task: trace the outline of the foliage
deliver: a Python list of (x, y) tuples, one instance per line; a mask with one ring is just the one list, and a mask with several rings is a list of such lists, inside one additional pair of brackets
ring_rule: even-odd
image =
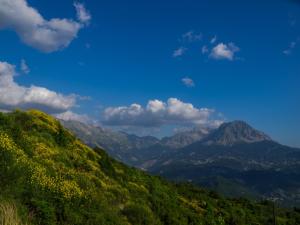
[[(0, 113), (0, 203), (13, 202), (11, 210), (2, 210), (0, 218), (7, 220), (11, 218), (5, 212), (12, 212), (13, 217), (29, 224), (55, 225), (77, 225), (81, 224), (90, 225), (116, 225), (120, 224), (131, 225), (158, 225), (162, 224), (179, 225), (183, 224), (223, 225), (227, 224), (250, 225), (265, 225), (272, 224), (272, 204), (250, 202), (243, 199), (225, 199), (218, 195), (192, 186), (188, 184), (175, 184), (167, 182), (158, 177), (151, 176), (142, 171), (131, 168), (109, 157), (106, 152), (99, 148), (91, 149), (83, 144), (68, 131), (64, 129), (58, 121), (44, 113), (33, 110), (26, 112), (16, 111), (8, 114)], [(277, 224), (300, 224), (300, 210), (277, 209)]]

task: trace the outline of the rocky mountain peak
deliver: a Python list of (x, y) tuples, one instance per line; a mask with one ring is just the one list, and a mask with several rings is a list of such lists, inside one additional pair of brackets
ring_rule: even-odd
[(250, 125), (243, 121), (235, 121), (231, 122), (222, 124), (219, 128), (210, 134), (204, 141), (205, 144), (210, 145), (216, 144), (217, 145), (231, 146), (236, 144), (243, 143), (251, 143), (265, 141), (271, 141), (271, 138), (262, 132), (255, 129), (250, 126)]

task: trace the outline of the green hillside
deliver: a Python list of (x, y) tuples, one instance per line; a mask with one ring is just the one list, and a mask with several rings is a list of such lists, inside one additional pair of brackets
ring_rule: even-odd
[[(0, 113), (0, 225), (35, 224), (48, 225), (52, 224), (73, 225), (81, 224), (90, 225), (112, 224), (155, 225), (165, 224), (174, 225), (178, 224), (237, 225), (264, 225), (273, 224), (273, 208), (270, 202), (255, 203), (240, 199), (225, 199), (212, 192), (207, 191), (184, 184), (178, 185), (167, 182), (160, 178), (148, 175), (141, 171), (126, 166), (112, 159), (102, 149), (91, 149), (82, 143), (68, 131), (55, 119), (41, 112), (35, 110), (26, 112), (17, 111), (9, 114)], [(288, 224), (292, 225), (300, 224), (300, 210), (276, 209), (277, 224)]]

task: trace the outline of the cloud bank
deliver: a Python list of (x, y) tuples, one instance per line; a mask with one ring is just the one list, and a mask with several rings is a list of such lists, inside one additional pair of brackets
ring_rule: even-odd
[(42, 15), (34, 8), (29, 6), (26, 0), (0, 0), (0, 29), (9, 29), (15, 31), (24, 43), (43, 52), (50, 53), (64, 48), (68, 46), (74, 38), (76, 38), (79, 31), (84, 25), (88, 23), (91, 18), (90, 14), (87, 12), (82, 4), (76, 3), (75, 6), (79, 22), (71, 19), (61, 19), (55, 18), (48, 20), (44, 19)]
[(59, 113), (64, 112), (70, 109), (75, 106), (76, 102), (76, 95), (68, 95), (66, 96), (56, 92), (47, 89), (43, 87), (34, 86), (26, 87), (20, 85), (15, 82), (14, 78), (17, 74), (14, 66), (6, 62), (0, 62), (0, 109), (5, 110), (12, 110), (16, 108), (24, 109), (28, 109), (33, 108), (39, 109), (49, 113)]
[(211, 119), (214, 113), (214, 109), (202, 108), (195, 108), (192, 104), (183, 102), (176, 98), (170, 98), (165, 102), (158, 100), (150, 100), (145, 108), (139, 104), (133, 104), (129, 106), (113, 107), (106, 108), (104, 111), (104, 119), (103, 124), (111, 126), (123, 126), (144, 127), (148, 128), (155, 127), (160, 127), (166, 125), (199, 125), (212, 126), (216, 124), (215, 120)]

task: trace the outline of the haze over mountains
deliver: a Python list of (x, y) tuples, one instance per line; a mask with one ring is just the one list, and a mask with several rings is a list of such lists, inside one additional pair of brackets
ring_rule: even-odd
[(170, 149), (179, 149), (201, 140), (208, 136), (212, 129), (208, 128), (194, 128), (190, 130), (178, 133), (173, 136), (165, 137), (161, 139), (151, 136), (146, 136), (142, 137), (132, 134), (128, 134), (124, 132), (119, 132), (97, 126), (87, 124), (76, 121), (67, 121), (61, 120), (62, 124), (69, 129), (74, 133), (87, 144), (93, 147), (97, 146), (102, 147), (107, 150), (109, 154), (122, 161), (131, 164), (136, 164), (137, 158), (144, 160), (148, 158), (143, 156), (143, 154), (148, 152), (159, 148)]
[(273, 140), (266, 134), (253, 128), (244, 121), (236, 121), (222, 124), (218, 129), (206, 129), (196, 128), (167, 137), (160, 140), (154, 137), (141, 137), (113, 131), (72, 121), (63, 121), (64, 126), (71, 130), (81, 139), (90, 146), (100, 146), (106, 149), (111, 156), (127, 164), (176, 181), (187, 181), (216, 190), (228, 196), (245, 196), (259, 199), (264, 198), (275, 198), (280, 202), (287, 205), (300, 205), (300, 158), (300, 150), (281, 145)]

